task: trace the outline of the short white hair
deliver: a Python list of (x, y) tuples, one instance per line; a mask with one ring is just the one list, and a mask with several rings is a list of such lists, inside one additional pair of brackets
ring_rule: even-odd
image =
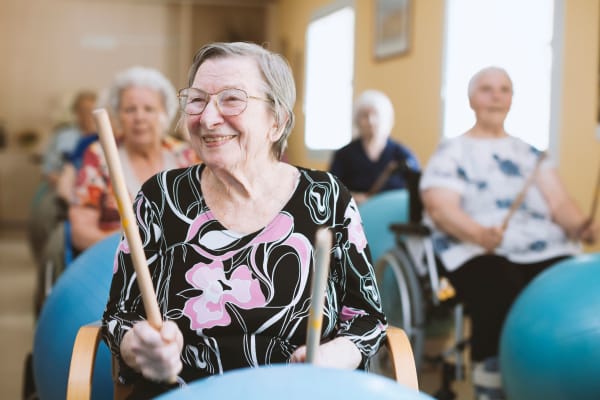
[(512, 79), (506, 70), (500, 67), (494, 66), (490, 66), (480, 70), (473, 75), (469, 81), (468, 86), (468, 97), (470, 100), (476, 88), (480, 78), (484, 75), (491, 72), (498, 72), (504, 74), (510, 83), (512, 89), (513, 85)]
[(385, 131), (386, 133), (390, 133), (394, 124), (394, 109), (391, 101), (387, 95), (380, 91), (371, 89), (363, 92), (361, 94), (355, 101), (353, 115), (354, 125), (357, 126), (360, 112), (367, 108), (374, 108), (379, 114), (381, 126)]
[(148, 88), (154, 90), (160, 94), (166, 114), (164, 123), (166, 131), (173, 121), (178, 111), (178, 103), (176, 91), (171, 82), (159, 71), (153, 68), (138, 66), (134, 66), (118, 73), (115, 77), (107, 92), (106, 105), (114, 116), (118, 115), (121, 99), (122, 92), (127, 88), (134, 87)]

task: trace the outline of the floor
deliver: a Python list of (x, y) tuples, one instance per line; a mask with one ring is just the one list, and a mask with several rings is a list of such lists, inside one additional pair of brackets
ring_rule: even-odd
[[(29, 249), (25, 230), (16, 228), (0, 227), (0, 329), (3, 338), (0, 342), (0, 387), (2, 391), (0, 397), (4, 399), (22, 399), (23, 371), (24, 361), (27, 354), (32, 348), (34, 330), (33, 301), (33, 294), (35, 279), (35, 266)], [(441, 386), (441, 367), (426, 363), (419, 374), (420, 387), (423, 392), (433, 395)], [(450, 327), (448, 324), (448, 329), (439, 329), (435, 332), (430, 333), (426, 342), (426, 353), (431, 355), (437, 354), (450, 346), (453, 340)], [(452, 389), (455, 393), (458, 400), (469, 400), (473, 398), (468, 374), (469, 368), (466, 368), (467, 374), (467, 380), (452, 382)]]
[(21, 229), (11, 229), (1, 228), (0, 233), (0, 329), (2, 336), (0, 343), (0, 377), (1, 399), (18, 399), (22, 397), (23, 368), (26, 356), (32, 347), (34, 327), (33, 304), (33, 294), (35, 278), (35, 268), (26, 239), (25, 231)]

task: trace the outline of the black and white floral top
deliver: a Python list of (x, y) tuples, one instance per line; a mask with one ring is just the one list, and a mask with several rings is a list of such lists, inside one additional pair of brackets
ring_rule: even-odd
[[(188, 381), (237, 368), (287, 362), (295, 349), (305, 343), (310, 302), (310, 285), (313, 274), (315, 232), (320, 227), (329, 227), (333, 233), (330, 271), (325, 299), (322, 342), (343, 335), (356, 344), (362, 354), (364, 369), (384, 338), (386, 326), (366, 240), (357, 207), (348, 190), (332, 174), (300, 168), (300, 178), (293, 194), (287, 204), (267, 226), (251, 234), (239, 234), (226, 229), (214, 216), (204, 200), (200, 184), (204, 164), (193, 167), (162, 172), (144, 184), (134, 203), (134, 209), (150, 271), (163, 317), (177, 323), (184, 336), (182, 380)], [(146, 318), (127, 242), (124, 238), (115, 257), (113, 282), (103, 320), (105, 339), (115, 355), (119, 356), (119, 345), (123, 335), (135, 322)], [(121, 380), (141, 379), (121, 364)]]

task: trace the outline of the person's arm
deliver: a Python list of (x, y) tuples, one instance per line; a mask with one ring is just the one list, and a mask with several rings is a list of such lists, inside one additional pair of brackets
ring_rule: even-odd
[(490, 252), (500, 245), (502, 238), (502, 230), (498, 227), (485, 227), (475, 221), (462, 209), (460, 204), (461, 200), (460, 194), (450, 189), (437, 187), (431, 187), (421, 192), (423, 203), (426, 211), (437, 227), (449, 235), (466, 242), (470, 242), (478, 245)]
[(84, 250), (115, 231), (104, 231), (100, 227), (101, 212), (106, 196), (110, 178), (102, 172), (104, 163), (100, 146), (89, 146), (84, 155), (82, 165), (78, 172), (72, 198), (69, 207), (69, 220), (71, 224), (72, 240), (73, 245), (79, 250)]
[(56, 184), (56, 190), (57, 196), (63, 200), (68, 204), (72, 198), (75, 186), (77, 171), (74, 165), (70, 162), (66, 162), (63, 167), (58, 177)]
[(563, 228), (565, 232), (570, 238), (583, 240), (585, 242), (591, 244), (597, 240), (598, 232), (598, 225), (589, 222), (587, 217), (584, 215), (575, 202), (570, 196), (567, 191), (555, 169), (549, 168), (540, 171), (537, 177), (536, 182), (539, 188), (548, 204), (552, 218), (557, 224)]
[(99, 226), (100, 217), (100, 213), (99, 209), (85, 206), (71, 205), (68, 212), (69, 221), (71, 225), (71, 235), (72, 245), (77, 249), (82, 251), (110, 235), (118, 231), (118, 229), (111, 231), (102, 230)]

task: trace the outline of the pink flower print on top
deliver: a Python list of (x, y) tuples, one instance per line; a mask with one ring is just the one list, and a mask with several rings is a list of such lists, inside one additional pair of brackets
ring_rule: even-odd
[[(275, 217), (273, 221), (254, 238), (243, 248), (239, 248), (231, 251), (227, 251), (221, 254), (212, 254), (207, 250), (218, 251), (220, 248), (215, 248), (208, 243), (202, 241), (202, 237), (198, 243), (205, 247), (205, 248), (192, 243), (191, 247), (199, 254), (210, 259), (219, 260), (227, 260), (249, 247), (254, 247), (261, 244), (279, 242), (284, 241), (291, 233), (293, 229), (293, 220), (289, 214), (282, 212)], [(210, 222), (214, 219), (207, 213), (203, 213), (196, 218), (191, 224), (186, 236), (186, 242), (191, 241), (198, 233), (205, 224)]]
[(354, 319), (355, 317), (362, 316), (366, 315), (366, 312), (363, 310), (352, 308), (351, 307), (343, 306), (340, 315), (340, 320), (344, 322), (347, 321)]
[(237, 268), (232, 274), (230, 280), (225, 277), (222, 262), (214, 262), (208, 265), (204, 264), (196, 264), (191, 270), (186, 273), (186, 280), (194, 287), (203, 291), (201, 295), (186, 301), (183, 311), (184, 315), (190, 319), (190, 327), (194, 330), (208, 329), (217, 326), (227, 326), (231, 321), (230, 317), (225, 308), (225, 303), (229, 303), (244, 309), (250, 309), (264, 306), (266, 302), (265, 297), (260, 288), (259, 281), (253, 278), (249, 268), (244, 265)]
[(120, 253), (129, 254), (130, 252), (129, 245), (126, 237), (124, 237), (119, 243), (117, 251), (117, 255), (114, 257), (113, 266), (113, 274), (117, 273), (118, 267), (118, 254)]
[(354, 244), (358, 252), (362, 253), (366, 247), (367, 241), (363, 228), (361, 218), (354, 200), (352, 200), (349, 204), (345, 212), (344, 218), (350, 218), (350, 223), (348, 227), (348, 235), (350, 243)]

